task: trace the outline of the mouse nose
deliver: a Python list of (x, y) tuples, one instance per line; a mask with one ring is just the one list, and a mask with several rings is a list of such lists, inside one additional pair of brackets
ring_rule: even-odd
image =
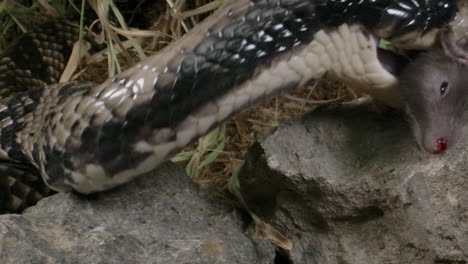
[(447, 149), (448, 145), (447, 140), (444, 138), (439, 138), (436, 140), (436, 144), (434, 149), (432, 149), (431, 153), (436, 154), (442, 153), (443, 152)]

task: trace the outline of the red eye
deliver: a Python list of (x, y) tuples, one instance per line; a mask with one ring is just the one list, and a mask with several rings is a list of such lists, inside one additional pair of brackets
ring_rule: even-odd
[(440, 95), (444, 95), (446, 92), (448, 88), (448, 83), (447, 81), (443, 81), (441, 84), (440, 89)]

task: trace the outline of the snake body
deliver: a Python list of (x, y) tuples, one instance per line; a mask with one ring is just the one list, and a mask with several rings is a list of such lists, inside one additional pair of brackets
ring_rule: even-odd
[[(15, 200), (40, 198), (46, 191), (38, 191), (37, 180), (25, 185), (20, 172), (27, 171), (34, 175), (40, 175), (46, 184), (56, 191), (75, 191), (89, 193), (105, 190), (126, 182), (137, 176), (155, 168), (173, 154), (236, 113), (266, 98), (317, 78), (329, 71), (373, 86), (390, 80), (382, 77), (361, 79), (359, 75), (359, 62), (369, 60), (368, 69), (381, 71), (381, 65), (375, 64), (375, 37), (389, 39), (404, 46), (431, 46), (437, 33), (452, 22), (457, 12), (457, 2), (447, 0), (239, 0), (227, 2), (215, 13), (181, 39), (157, 54), (99, 85), (89, 82), (56, 83), (59, 77), (51, 72), (60, 72), (71, 46), (69, 35), (76, 30), (63, 24), (49, 31), (60, 32), (55, 39), (40, 39), (48, 33), (30, 33), (0, 56), (0, 156), (5, 168), (13, 168), (18, 177), (1, 185), (0, 207), (7, 211), (19, 210), (27, 204)], [(12, 182), (20, 183), (27, 187), (15, 191)], [(41, 47), (42, 43), (53, 41), (52, 48)], [(385, 98), (389, 93), (385, 91), (380, 94)], [(31, 52), (31, 46), (39, 51)]]

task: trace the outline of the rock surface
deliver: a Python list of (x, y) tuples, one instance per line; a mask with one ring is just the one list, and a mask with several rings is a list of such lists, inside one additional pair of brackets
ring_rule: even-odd
[(131, 183), (109, 192), (89, 197), (83, 197), (68, 193), (57, 194), (42, 200), (37, 206), (27, 209), (23, 215), (0, 215), (0, 263), (32, 263), (36, 264), (49, 263), (155, 263), (159, 264), (208, 263), (262, 263), (269, 264), (274, 263), (274, 248), (267, 242), (246, 236), (241, 227), (242, 223), (234, 212), (213, 205), (199, 195), (197, 189), (189, 180), (181, 168), (169, 163), (149, 175), (144, 176)]
[(293, 249), (287, 253), (291, 263), (298, 264), (308, 263), (323, 264), (389, 264), (468, 263), (468, 153), (466, 144), (441, 155), (428, 154), (418, 148), (408, 126), (395, 114), (378, 114), (367, 105), (352, 105), (322, 109), (281, 126), (270, 136), (260, 141), (251, 150), (246, 164), (239, 174), (241, 192), (249, 207), (263, 220), (284, 233), (293, 243)]

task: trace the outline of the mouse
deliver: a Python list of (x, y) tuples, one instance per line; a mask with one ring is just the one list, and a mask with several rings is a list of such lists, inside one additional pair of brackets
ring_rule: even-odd
[(418, 145), (428, 152), (435, 154), (439, 154), (444, 152), (457, 144), (460, 140), (466, 136), (468, 129), (464, 127), (468, 122), (468, 64), (464, 63), (453, 56), (448, 55), (443, 48), (434, 48), (434, 49), (420, 53), (409, 61), (408, 63), (399, 74), (400, 90), (403, 103), (403, 110), (407, 117)]

